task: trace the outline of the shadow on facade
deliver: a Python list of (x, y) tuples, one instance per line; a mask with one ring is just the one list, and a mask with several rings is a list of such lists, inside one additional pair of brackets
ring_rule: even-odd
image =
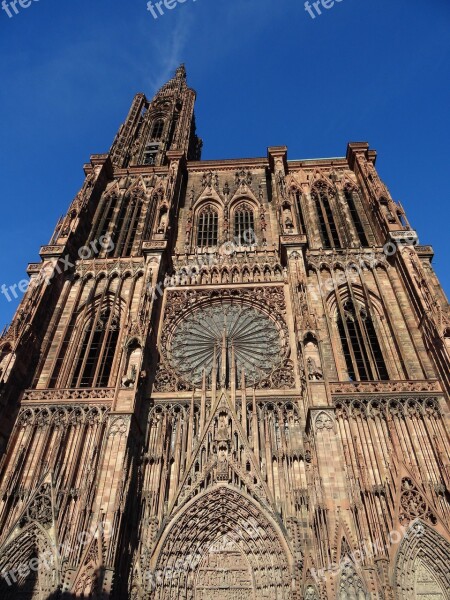
[[(44, 597), (39, 588), (38, 576), (36, 572), (31, 572), (29, 576), (21, 583), (10, 581), (9, 585), (4, 579), (0, 579), (0, 600), (33, 600)], [(56, 590), (47, 596), (46, 595), (45, 600), (80, 600), (84, 599), (97, 600), (110, 600), (111, 597), (109, 593), (101, 592), (96, 592), (80, 595), (69, 592), (63, 592), (60, 590)], [(96, 584), (100, 583), (101, 575), (99, 572), (96, 576)]]

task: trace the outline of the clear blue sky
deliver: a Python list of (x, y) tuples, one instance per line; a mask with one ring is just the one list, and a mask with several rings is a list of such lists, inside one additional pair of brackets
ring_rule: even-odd
[[(205, 140), (203, 158), (265, 156), (267, 145), (288, 145), (290, 158), (344, 156), (348, 141), (368, 141), (379, 153), (378, 167), (394, 198), (401, 201), (423, 244), (431, 243), (436, 250), (435, 267), (445, 288), (450, 290), (450, 272), (448, 260), (450, 134), (450, 0), (343, 0), (314, 20), (304, 11), (304, 0), (188, 0), (156, 21), (146, 9), (146, 0), (35, 0), (12, 19), (0, 10), (0, 284), (12, 285), (23, 279), (27, 263), (37, 261), (39, 246), (48, 242), (58, 216), (64, 212), (83, 181), (82, 165), (93, 154), (107, 151), (135, 93), (143, 90), (150, 97), (182, 61), (186, 63), (190, 85), (199, 92), (196, 111), (199, 133)], [(9, 321), (15, 307), (0, 294), (0, 326)]]

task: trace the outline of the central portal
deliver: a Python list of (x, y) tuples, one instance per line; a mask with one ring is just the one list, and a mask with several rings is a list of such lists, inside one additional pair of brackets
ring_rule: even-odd
[(256, 600), (254, 589), (252, 571), (249, 563), (244, 554), (237, 547), (218, 551), (214, 550), (205, 557), (198, 569), (196, 584), (195, 600)]

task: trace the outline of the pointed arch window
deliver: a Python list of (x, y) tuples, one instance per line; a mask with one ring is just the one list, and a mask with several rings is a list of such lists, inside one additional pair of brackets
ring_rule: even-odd
[(253, 245), (255, 240), (255, 222), (254, 213), (250, 206), (244, 204), (237, 208), (234, 217), (234, 237), (235, 241), (238, 245), (245, 246)]
[(297, 212), (298, 221), (299, 227), (299, 233), (304, 234), (306, 234), (306, 227), (302, 208), (301, 203), (302, 194), (299, 190), (295, 190), (294, 193), (295, 204)]
[(113, 248), (114, 256), (118, 257), (122, 256), (127, 257), (131, 255), (141, 219), (142, 209), (142, 202), (141, 198), (136, 197), (131, 200), (128, 198), (123, 199), (111, 238)]
[(137, 235), (138, 229), (140, 222), (142, 210), (142, 204), (141, 200), (137, 199), (135, 205), (133, 209), (130, 213), (130, 218), (126, 228), (125, 234), (126, 234), (123, 244), (122, 256), (127, 257), (131, 256), (135, 240)]
[(70, 384), (70, 388), (81, 387), (107, 387), (109, 383), (114, 358), (117, 346), (119, 334), (119, 320), (115, 315), (111, 315), (110, 308), (103, 309), (97, 319), (93, 318), (87, 323), (83, 333), (81, 345), (75, 363), (75, 369), (72, 376)]
[(312, 198), (315, 205), (319, 226), (319, 230), (323, 247), (326, 248), (341, 248), (341, 245), (333, 213), (331, 208), (330, 199), (335, 196), (334, 192), (324, 184), (317, 184), (313, 190), (312, 194)]
[(114, 215), (118, 201), (119, 200), (118, 196), (114, 193), (105, 199), (102, 204), (102, 207), (99, 213), (96, 224), (93, 230), (93, 234), (90, 240), (100, 240), (104, 238), (108, 232), (112, 221), (113, 221)]
[(352, 562), (347, 558), (341, 568), (341, 572), (338, 595), (338, 600), (366, 600), (367, 594), (363, 582), (359, 576)]
[(153, 141), (157, 141), (161, 139), (163, 134), (164, 128), (164, 120), (162, 119), (157, 119), (154, 123), (152, 129), (151, 136), (151, 140)]
[(354, 193), (351, 189), (347, 187), (344, 191), (345, 198), (347, 202), (352, 220), (354, 224), (358, 237), (362, 246), (365, 247), (369, 246), (369, 242), (368, 242), (360, 216), (355, 203)]
[(6, 373), (8, 367), (8, 363), (9, 363), (12, 356), (11, 348), (8, 346), (4, 346), (0, 351), (0, 386), (3, 375)]
[(198, 217), (197, 242), (197, 247), (208, 248), (217, 246), (218, 240), (218, 213), (212, 206), (208, 206), (203, 208)]
[(143, 159), (143, 164), (146, 165), (152, 166), (156, 165), (157, 158), (159, 149), (159, 144), (148, 144), (145, 149)]
[(375, 328), (371, 317), (365, 308), (355, 304), (352, 300), (346, 300), (342, 306), (337, 321), (340, 337), (349, 378), (354, 381), (388, 380), (389, 376)]

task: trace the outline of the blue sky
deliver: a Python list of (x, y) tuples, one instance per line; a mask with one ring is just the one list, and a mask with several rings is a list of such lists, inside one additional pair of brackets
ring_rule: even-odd
[[(93, 153), (107, 152), (136, 92), (143, 91), (150, 97), (181, 62), (186, 63), (190, 85), (198, 91), (196, 110), (199, 134), (205, 139), (203, 158), (264, 156), (268, 145), (288, 145), (290, 158), (344, 156), (348, 141), (366, 141), (379, 152), (378, 169), (395, 199), (402, 202), (423, 243), (431, 243), (436, 251), (434, 266), (447, 292), (450, 288), (447, 241), (450, 218), (449, 154), (450, 112), (450, 2), (446, 0), (343, 0), (313, 20), (304, 9), (304, 0), (188, 0), (156, 21), (146, 9), (146, 0), (35, 0), (12, 19), (0, 10), (0, 284), (12, 285), (23, 279), (27, 263), (38, 261), (38, 247), (48, 242), (58, 217), (65, 211), (83, 181), (82, 166)], [(0, 327), (11, 319), (15, 306), (0, 295)]]

